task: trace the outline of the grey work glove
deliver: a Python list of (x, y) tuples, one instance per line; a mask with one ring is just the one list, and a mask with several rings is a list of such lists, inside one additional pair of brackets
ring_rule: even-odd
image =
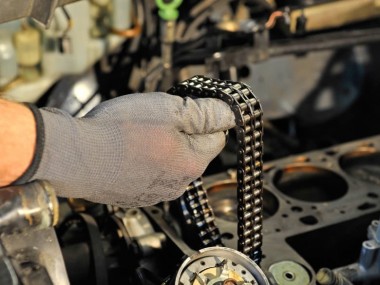
[(199, 99), (183, 98), (163, 93), (148, 93), (123, 96), (101, 103), (83, 118), (74, 118), (61, 110), (50, 108), (32, 109), (37, 120), (38, 138), (36, 156), (30, 168), (19, 181), (39, 179), (48, 180), (54, 187), (58, 195), (65, 197), (81, 198), (100, 203), (117, 205), (123, 207), (137, 207), (150, 205), (177, 198), (183, 193), (187, 185), (201, 175), (212, 159), (216, 157), (225, 145), (225, 136), (224, 131), (235, 126), (234, 115), (226, 103), (216, 99)]

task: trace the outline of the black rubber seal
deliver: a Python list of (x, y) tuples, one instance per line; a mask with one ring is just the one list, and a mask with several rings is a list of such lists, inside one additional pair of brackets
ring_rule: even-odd
[(42, 158), (43, 151), (45, 143), (45, 131), (43, 119), (41, 114), (38, 108), (34, 105), (27, 103), (23, 104), (28, 107), (32, 112), (35, 118), (36, 127), (37, 133), (36, 145), (34, 157), (31, 164), (27, 170), (17, 180), (12, 183), (12, 185), (19, 185), (24, 184), (30, 181), (37, 171)]

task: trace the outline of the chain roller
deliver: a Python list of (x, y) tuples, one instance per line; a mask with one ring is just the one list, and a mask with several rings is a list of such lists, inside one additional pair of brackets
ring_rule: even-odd
[[(258, 264), (261, 260), (262, 230), (262, 221), (263, 203), (262, 199), (263, 191), (262, 163), (263, 145), (262, 137), (263, 131), (262, 111), (261, 106), (249, 86), (242, 83), (218, 80), (201, 76), (197, 76), (182, 82), (171, 88), (168, 93), (175, 95), (205, 98), (219, 98), (228, 104), (235, 115), (237, 140), (239, 147), (237, 153), (237, 166), (238, 230), (238, 250), (251, 258)], [(215, 223), (215, 219), (207, 198), (206, 192), (200, 179), (190, 183), (184, 196), (185, 203), (204, 246), (221, 245), (220, 233)]]

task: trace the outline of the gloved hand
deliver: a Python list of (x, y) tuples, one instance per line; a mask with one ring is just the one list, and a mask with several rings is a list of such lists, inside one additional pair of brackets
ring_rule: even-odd
[(20, 181), (37, 179), (48, 180), (56, 190), (57, 194), (64, 197), (83, 198), (94, 202), (117, 205), (123, 207), (137, 207), (150, 205), (179, 197), (190, 182), (201, 176), (208, 164), (221, 151), (225, 144), (225, 135), (222, 131), (235, 127), (234, 115), (226, 103), (216, 99), (199, 99), (183, 98), (163, 93), (149, 93), (122, 96), (100, 104), (83, 118), (74, 118), (62, 111), (53, 108), (33, 109), (37, 120), (38, 138), (35, 162)]

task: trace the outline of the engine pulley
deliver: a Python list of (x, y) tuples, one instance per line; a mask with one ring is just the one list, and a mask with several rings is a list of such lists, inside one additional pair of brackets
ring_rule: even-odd
[(175, 278), (174, 285), (257, 285), (268, 285), (270, 284), (264, 273), (257, 264), (245, 255), (233, 249), (222, 247), (209, 247), (200, 250), (185, 260), (180, 267)]

